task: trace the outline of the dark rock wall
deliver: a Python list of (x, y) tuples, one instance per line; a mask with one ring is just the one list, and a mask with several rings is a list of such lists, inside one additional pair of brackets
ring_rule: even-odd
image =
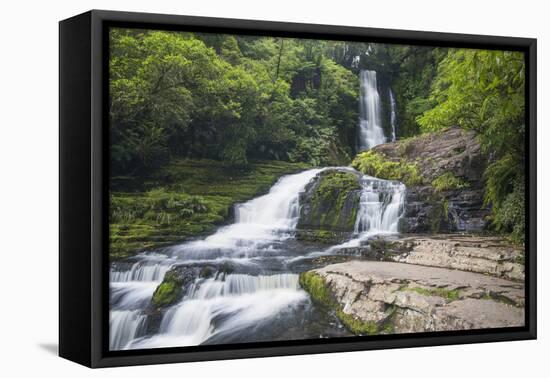
[[(439, 232), (478, 232), (484, 230), (487, 225), (487, 217), (491, 211), (483, 204), (483, 173), (488, 159), (482, 152), (474, 131), (467, 131), (457, 128), (450, 128), (444, 131), (386, 144), (375, 147), (375, 151), (394, 161), (403, 160), (416, 163), (423, 179), (423, 184), (407, 188), (405, 211), (400, 224), (400, 231), (414, 233)], [(465, 184), (463, 188), (438, 191), (433, 187), (432, 182), (444, 174), (451, 174)]]

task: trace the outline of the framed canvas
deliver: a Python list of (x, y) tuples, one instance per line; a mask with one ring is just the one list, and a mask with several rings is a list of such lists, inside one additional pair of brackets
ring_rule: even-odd
[(104, 11), (94, 10), (60, 22), (60, 356), (91, 367), (145, 364), (531, 339), (536, 337), (536, 40), (532, 39)]

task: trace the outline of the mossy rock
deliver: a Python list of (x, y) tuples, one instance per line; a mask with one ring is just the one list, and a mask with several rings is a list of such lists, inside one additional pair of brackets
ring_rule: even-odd
[(443, 298), (449, 302), (460, 299), (461, 295), (461, 291), (458, 289), (454, 289), (450, 290), (445, 288), (441, 288), (437, 287), (433, 288), (427, 288), (415, 286), (411, 287), (412, 286), (405, 286), (401, 288), (400, 287), (400, 291), (410, 291), (415, 292), (421, 295), (428, 296), (437, 296)]
[(327, 230), (296, 230), (295, 238), (300, 241), (327, 244), (338, 244), (350, 239), (352, 232), (342, 232)]
[(165, 275), (163, 280), (156, 289), (153, 295), (152, 299), (152, 303), (157, 307), (163, 307), (168, 306), (173, 304), (182, 297), (183, 293), (183, 285), (184, 281), (182, 277), (174, 270), (169, 270)]
[(315, 272), (311, 271), (307, 271), (301, 273), (299, 277), (299, 282), (301, 287), (308, 292), (313, 300), (318, 303), (325, 306), (330, 308), (334, 308), (337, 304), (326, 282), (323, 277)]
[(208, 265), (203, 267), (183, 265), (179, 265), (172, 268), (166, 273), (162, 281), (156, 289), (152, 298), (152, 304), (157, 308), (166, 307), (174, 304), (180, 300), (186, 293), (190, 285), (194, 283), (199, 278), (204, 278), (204, 279), (212, 277), (215, 273), (220, 271), (217, 267)]
[(301, 196), (300, 201), (301, 205), (300, 216), (297, 228), (300, 230), (319, 230), (319, 241), (323, 243), (323, 240), (334, 236), (329, 232), (352, 232), (354, 228), (359, 203), (361, 187), (358, 175), (352, 172), (333, 169), (329, 169), (322, 172), (307, 185), (305, 191)]
[(383, 330), (383, 326), (371, 321), (364, 321), (350, 314), (345, 313), (334, 297), (328, 285), (323, 277), (314, 271), (307, 271), (301, 273), (299, 277), (300, 286), (309, 293), (313, 301), (333, 311), (338, 318), (348, 330), (357, 335), (372, 335), (381, 333)]

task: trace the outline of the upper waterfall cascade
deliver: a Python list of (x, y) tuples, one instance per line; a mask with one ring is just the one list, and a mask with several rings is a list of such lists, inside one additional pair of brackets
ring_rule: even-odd
[(359, 129), (359, 150), (366, 150), (378, 145), (386, 142), (386, 138), (382, 127), (381, 114), (381, 103), (377, 85), (377, 75), (375, 71), (367, 70), (360, 71), (360, 88)]

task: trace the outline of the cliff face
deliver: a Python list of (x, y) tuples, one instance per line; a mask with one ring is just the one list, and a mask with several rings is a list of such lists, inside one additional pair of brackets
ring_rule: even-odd
[(489, 211), (483, 204), (483, 174), (486, 162), (474, 132), (451, 127), (443, 132), (424, 135), (375, 147), (371, 151), (389, 161), (405, 166), (414, 166), (420, 179), (407, 186), (405, 211), (399, 228), (401, 232), (410, 233), (453, 232), (479, 232), (486, 228)]
[[(402, 181), (407, 187), (404, 211), (399, 224), (399, 231), (403, 233), (430, 233), (481, 232), (486, 228), (489, 209), (483, 204), (483, 174), (486, 162), (474, 132), (469, 132), (456, 128), (451, 128), (442, 132), (424, 135), (378, 146), (370, 150), (359, 154), (351, 165), (362, 173), (382, 179)], [(343, 168), (331, 168), (320, 173), (306, 188), (300, 199), (301, 206), (297, 237), (303, 240), (334, 242), (346, 240), (353, 231), (359, 204), (361, 189), (359, 181), (359, 172)]]

